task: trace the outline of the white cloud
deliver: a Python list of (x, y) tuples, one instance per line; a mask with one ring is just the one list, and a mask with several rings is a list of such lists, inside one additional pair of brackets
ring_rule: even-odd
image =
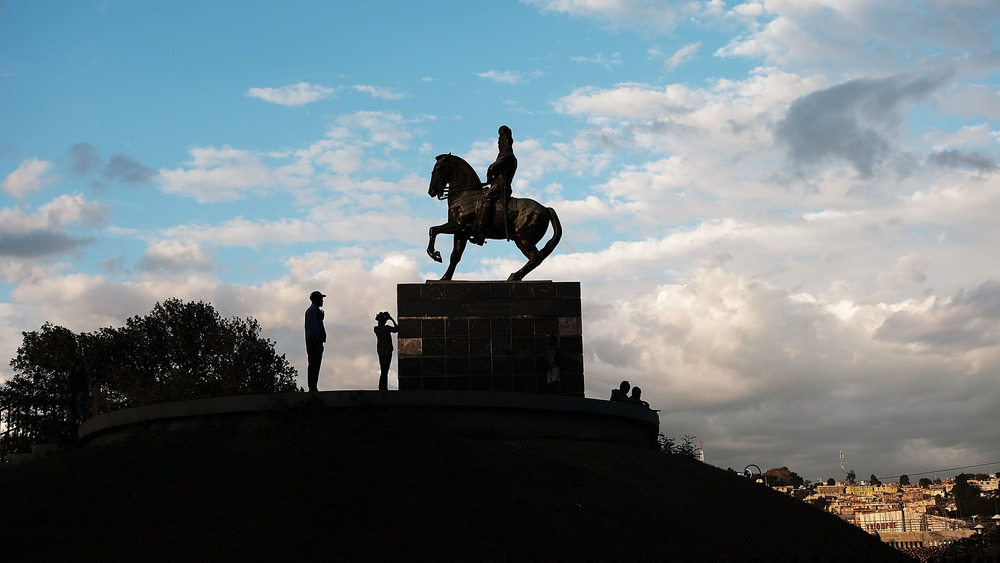
[(179, 168), (172, 170), (163, 169), (159, 171), (163, 190), (170, 193), (188, 196), (202, 203), (206, 202), (229, 201), (240, 199), (249, 190), (266, 189), (272, 186), (275, 181), (272, 169), (264, 163), (262, 155), (226, 147), (218, 149), (211, 147), (197, 147), (189, 150), (192, 159), (185, 164), (186, 168)]
[(524, 3), (538, 7), (542, 12), (554, 12), (576, 17), (593, 19), (607, 24), (614, 28), (629, 28), (651, 33), (668, 33), (685, 17), (691, 17), (712, 13), (712, 2), (708, 2), (704, 8), (697, 2), (689, 2), (677, 4), (660, 2), (653, 0), (522, 0)]
[(369, 85), (357, 85), (353, 87), (357, 92), (365, 93), (375, 98), (389, 100), (399, 100), (406, 97), (405, 93), (400, 93), (388, 88)]
[(514, 85), (521, 83), (524, 79), (523, 75), (519, 72), (513, 71), (504, 71), (490, 70), (485, 72), (475, 73), (478, 77), (502, 84)]
[(995, 67), (995, 62), (990, 62), (995, 39), (992, 33), (998, 18), (996, 9), (987, 2), (933, 2), (919, 10), (905, 0), (889, 0), (881, 2), (799, 2), (788, 0), (767, 0), (738, 4), (726, 14), (733, 21), (741, 22), (748, 30), (717, 51), (717, 56), (732, 56), (759, 59), (770, 65), (779, 65), (787, 70), (812, 73), (828, 71), (845, 79), (866, 75), (896, 74), (901, 66), (910, 67), (914, 61), (925, 59), (932, 62), (942, 57)]
[[(342, 185), (352, 183), (345, 176), (364, 170), (370, 173), (384, 167), (393, 167), (390, 162), (374, 160), (367, 151), (381, 145), (396, 150), (406, 149), (414, 134), (409, 128), (413, 123), (396, 113), (361, 111), (356, 113), (339, 116), (328, 130), (325, 138), (299, 150), (263, 153), (226, 147), (196, 147), (188, 150), (192, 158), (181, 168), (159, 170), (158, 179), (165, 192), (188, 196), (202, 203), (239, 200), (252, 193), (265, 193), (278, 189), (294, 190), (296, 199), (315, 199), (314, 188), (322, 184)], [(334, 181), (324, 175), (327, 171), (337, 175)]]
[(106, 207), (96, 202), (89, 202), (80, 195), (72, 196), (64, 194), (43, 205), (34, 214), (26, 214), (23, 209), (0, 208), (0, 254), (4, 259), (18, 263), (22, 260), (28, 261), (39, 258), (68, 254), (94, 242), (92, 238), (80, 236), (71, 232), (72, 227), (87, 228), (99, 227), (109, 219), (109, 212)]
[[(988, 381), (987, 370), (1000, 368), (1000, 349), (991, 330), (976, 330), (995, 325), (996, 284), (937, 298), (933, 303), (949, 303), (925, 325), (926, 299), (866, 304), (846, 303), (822, 293), (804, 297), (724, 268), (699, 269), (682, 280), (652, 286), (626, 281), (624, 273), (637, 271), (604, 264), (608, 272), (623, 272), (607, 283), (590, 281), (583, 292), (589, 394), (603, 396), (623, 378), (643, 388), (643, 397), (653, 397), (664, 428), (686, 428), (700, 435), (711, 434), (707, 443), (718, 459), (770, 460), (773, 455), (790, 456), (768, 465), (784, 465), (784, 459), (816, 464), (832, 440), (807, 440), (809, 435), (838, 436), (833, 449), (847, 449), (855, 459), (893, 461), (871, 471), (900, 467), (923, 459), (918, 452), (902, 453), (903, 446), (888, 438), (872, 443), (851, 436), (867, 425), (891, 419), (900, 436), (939, 436), (930, 425), (947, 425), (947, 434), (964, 435), (964, 422), (944, 414), (952, 402), (967, 401), (968, 408), (982, 415), (1000, 395), (988, 390), (989, 398), (973, 402), (977, 387)], [(798, 443), (796, 455), (772, 441), (776, 439)], [(955, 330), (975, 332), (973, 338), (951, 337)], [(960, 342), (973, 344), (956, 356), (954, 346)], [(887, 396), (898, 398), (889, 404), (878, 399)], [(944, 392), (940, 383), (944, 378), (951, 382)]]
[(571, 57), (572, 61), (576, 62), (599, 65), (609, 70), (622, 64), (621, 53), (615, 52), (608, 56), (600, 53), (594, 55), (590, 57), (585, 57), (579, 56)]
[(665, 65), (668, 70), (673, 70), (682, 64), (692, 59), (697, 52), (701, 45), (701, 41), (696, 43), (688, 44), (677, 51), (665, 61)]
[(21, 199), (30, 192), (38, 191), (55, 182), (57, 178), (48, 175), (53, 167), (52, 163), (35, 158), (31, 158), (20, 163), (17, 169), (9, 174), (0, 184), (2, 189), (16, 198)]
[(335, 89), (301, 82), (277, 88), (265, 87), (254, 87), (249, 89), (246, 94), (250, 97), (285, 106), (297, 106), (315, 102), (334, 96)]
[(926, 136), (933, 144), (933, 150), (938, 151), (946, 150), (951, 148), (971, 145), (976, 146), (988, 146), (996, 143), (1000, 132), (994, 131), (986, 122), (974, 125), (963, 125), (959, 131), (953, 133), (939, 130), (929, 132)]
[(592, 87), (577, 89), (554, 104), (558, 112), (585, 118), (595, 129), (580, 132), (575, 150), (586, 149), (591, 153), (597, 144), (615, 153), (633, 147), (656, 152), (698, 154), (700, 158), (714, 154), (737, 155), (741, 158), (758, 157), (773, 150), (773, 123), (783, 116), (792, 100), (827, 85), (822, 77), (803, 77), (771, 68), (758, 68), (744, 80), (720, 79), (708, 87), (695, 89), (681, 84), (658, 86), (634, 83), (620, 84), (612, 88), (600, 89)]
[(27, 215), (23, 210), (7, 208), (0, 209), (0, 223), (3, 231), (24, 232), (40, 229), (54, 229), (61, 230), (72, 224), (76, 223), (90, 227), (98, 226), (106, 222), (110, 217), (109, 210), (106, 206), (94, 201), (89, 201), (80, 194), (73, 195), (63, 194), (38, 208), (37, 212)]
[(994, 84), (970, 84), (938, 98), (938, 103), (942, 108), (950, 113), (962, 116), (970, 116), (995, 120), (1000, 119), (1000, 89)]
[(211, 268), (212, 258), (199, 244), (187, 241), (173, 240), (157, 240), (150, 243), (145, 254), (139, 261), (139, 265), (144, 271), (153, 272), (183, 272), (191, 270), (207, 271)]
[[(384, 144), (394, 149), (406, 149), (414, 134), (408, 129), (410, 122), (398, 113), (394, 113), (370, 111), (363, 111), (338, 117), (336, 129), (331, 129), (327, 136), (335, 138), (347, 143), (347, 139), (354, 139), (350, 142), (360, 141), (366, 145)], [(348, 130), (353, 133), (347, 134)]]
[(701, 102), (687, 87), (680, 85), (669, 85), (661, 89), (652, 88), (646, 85), (632, 83), (620, 85), (612, 89), (598, 89), (589, 87), (577, 90), (559, 102), (556, 108), (566, 113), (619, 118), (643, 118), (656, 115), (685, 113)]

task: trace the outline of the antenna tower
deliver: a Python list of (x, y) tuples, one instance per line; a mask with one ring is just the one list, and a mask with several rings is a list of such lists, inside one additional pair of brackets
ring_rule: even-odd
[(842, 474), (842, 480), (846, 480), (846, 471), (844, 459), (844, 453), (841, 449), (840, 454), (840, 462)]

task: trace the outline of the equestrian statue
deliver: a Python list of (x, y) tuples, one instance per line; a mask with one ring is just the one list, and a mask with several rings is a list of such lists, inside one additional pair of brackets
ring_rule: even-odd
[[(513, 153), (513, 142), (511, 129), (505, 125), (498, 129), (498, 155), (496, 161), (488, 167), (486, 182), (482, 182), (473, 168), (463, 159), (450, 153), (437, 156), (428, 191), (430, 196), (448, 200), (448, 222), (429, 228), (428, 255), (437, 262), (442, 262), (441, 253), (434, 248), (437, 234), (452, 234), (454, 243), (449, 266), (441, 280), (451, 280), (468, 242), (482, 246), (488, 239), (512, 240), (528, 260), (523, 267), (509, 276), (507, 281), (519, 281), (548, 257), (561, 239), (562, 228), (555, 210), (550, 207), (545, 207), (532, 199), (511, 197), (511, 182), (517, 167), (517, 161)], [(550, 223), (554, 233), (539, 251), (537, 245), (547, 230)]]

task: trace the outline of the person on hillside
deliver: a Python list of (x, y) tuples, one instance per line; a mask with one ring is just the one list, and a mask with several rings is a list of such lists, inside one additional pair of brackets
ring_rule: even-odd
[(630, 389), (630, 384), (627, 380), (621, 382), (618, 389), (612, 389), (610, 401), (615, 401), (628, 402), (628, 393)]
[(321, 309), (324, 303), (325, 295), (318, 291), (313, 291), (310, 295), (311, 306), (305, 311), (305, 339), (308, 362), (307, 375), (308, 390), (312, 393), (319, 392), (317, 388), (320, 368), (324, 351), (324, 345), (327, 337), (323, 321), (326, 313)]
[[(373, 329), (377, 339), (377, 351), (380, 367), (380, 375), (378, 385), (379, 391), (387, 391), (387, 380), (388, 372), (391, 362), (394, 349), (393, 347), (391, 333), (398, 333), (398, 325), (391, 315), (386, 310), (375, 315), (375, 320), (379, 323)], [(387, 321), (392, 321), (392, 327), (386, 324)]]

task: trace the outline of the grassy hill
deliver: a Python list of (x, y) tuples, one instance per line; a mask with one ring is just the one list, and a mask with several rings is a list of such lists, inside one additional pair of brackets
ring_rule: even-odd
[(147, 432), (111, 445), (71, 448), (19, 466), (0, 466), (0, 537), (5, 561), (283, 561), (288, 559), (387, 561), (888, 561), (907, 559), (868, 534), (808, 505), (694, 460), (621, 445), (562, 439), (500, 440), (484, 428), (472, 435), (445, 435), (422, 423), (419, 412), (372, 407), (338, 411), (311, 407), (278, 412), (253, 428), (230, 420), (201, 431)]

